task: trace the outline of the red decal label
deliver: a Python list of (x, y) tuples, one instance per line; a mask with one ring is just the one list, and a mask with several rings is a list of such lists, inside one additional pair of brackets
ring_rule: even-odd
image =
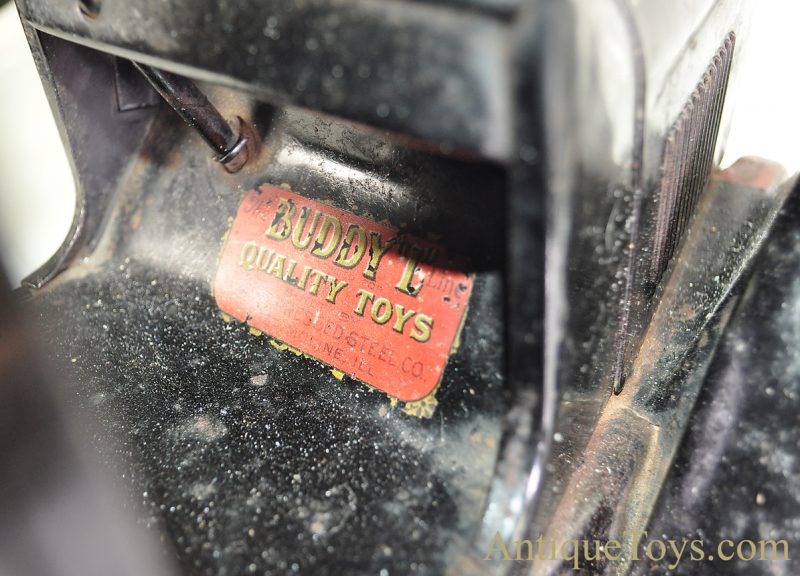
[(440, 380), (463, 318), (471, 291), (472, 277), (454, 269), (441, 247), (339, 209), (275, 187), (263, 186), (249, 193), (242, 202), (226, 242), (215, 280), (214, 295), (221, 310), (257, 329), (405, 402), (421, 399), (433, 391)]

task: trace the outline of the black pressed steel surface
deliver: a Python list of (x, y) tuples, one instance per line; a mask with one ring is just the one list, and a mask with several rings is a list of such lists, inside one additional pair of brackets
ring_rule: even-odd
[[(705, 0), (686, 7), (657, 2), (516, 0), (187, 2), (18, 0), (25, 30), (72, 162), (78, 190), (77, 217), (62, 249), (20, 288), (58, 377), (60, 397), (120, 488), (119, 507), (160, 538), (162, 552), (183, 574), (458, 574), (562, 573), (565, 565), (484, 560), (497, 534), (506, 542), (556, 531), (561, 538), (619, 540), (623, 529), (662, 531), (679, 538), (688, 528), (677, 522), (744, 522), (749, 503), (761, 506), (759, 534), (792, 529), (796, 484), (789, 458), (770, 459), (770, 445), (787, 455), (796, 438), (779, 428), (795, 406), (789, 356), (732, 356), (743, 340), (753, 346), (780, 340), (794, 346), (791, 256), (774, 252), (781, 238), (793, 243), (791, 217), (772, 230), (790, 188), (776, 184), (776, 170), (751, 162), (721, 174), (714, 169), (731, 116), (727, 103), (745, 42), (746, 1)], [(222, 249), (244, 195), (261, 185), (278, 187), (441, 245), (472, 275), (473, 286), (462, 332), (434, 397), (414, 404), (398, 401), (220, 313), (213, 293)], [(731, 425), (718, 435), (719, 409), (742, 413), (744, 377), (759, 366), (771, 373), (765, 396), (783, 396), (771, 413), (762, 394), (754, 401), (739, 443)], [(581, 565), (588, 574), (623, 574), (661, 567), (623, 562)], [(725, 463), (765, 458), (766, 472), (736, 476)], [(203, 133), (213, 150), (151, 88), (137, 68), (145, 70), (179, 113)], [(215, 156), (246, 150), (229, 174)], [(741, 481), (742, 506), (733, 505), (723, 483)], [(793, 497), (779, 510), (776, 494), (783, 489)], [(778, 440), (767, 444), (760, 427)]]
[[(26, 29), (73, 158), (79, 190), (78, 216), (67, 243), (52, 260), (24, 282), (33, 289), (30, 301), (71, 401), (89, 438), (122, 485), (135, 517), (162, 537), (163, 546), (185, 573), (440, 574), (469, 555), (484, 515), (498, 457), (509, 429), (502, 425), (510, 396), (504, 386), (503, 280), (506, 248), (507, 174), (497, 163), (473, 157), (468, 133), (458, 128), (441, 102), (422, 128), (436, 132), (426, 143), (411, 126), (426, 116), (381, 93), (380, 83), (402, 81), (384, 78), (383, 58), (374, 54), (359, 67), (364, 80), (372, 78), (369, 91), (350, 81), (348, 107), (377, 96), (394, 118), (415, 112), (401, 136), (294, 108), (269, 105), (245, 92), (202, 83), (199, 87), (227, 121), (240, 117), (252, 128), (254, 146), (243, 169), (232, 176), (220, 167), (200, 137), (157, 100), (129, 61), (42, 32)], [(456, 353), (449, 360), (434, 400), (416, 409), (295, 352), (239, 323), (224, 321), (212, 294), (223, 244), (244, 194), (263, 184), (281, 187), (444, 245), (449, 255), (464, 258), (474, 289)], [(424, 82), (407, 85), (419, 107), (431, 104)], [(437, 53), (444, 58), (465, 56), (440, 37)], [(527, 473), (533, 446), (511, 465)], [(462, 17), (497, 27), (496, 15), (466, 15)], [(533, 412), (538, 397), (529, 395), (518, 407)], [(416, 51), (412, 38), (385, 37)], [(534, 412), (528, 425), (510, 429), (534, 431), (539, 423)], [(110, 8), (104, 2), (94, 22), (102, 23)], [(478, 116), (469, 116), (470, 131), (482, 124)], [(453, 114), (470, 110), (468, 96)], [(403, 50), (394, 46), (391, 57), (404, 59)], [(500, 502), (512, 499), (501, 483)], [(452, 24), (439, 9), (436, 22)], [(457, 80), (471, 82), (459, 65)], [(136, 61), (152, 61), (147, 54), (136, 54)], [(242, 70), (257, 70), (251, 61)]]
[[(183, 565), (201, 573), (359, 573), (398, 572), (441, 573), (453, 552), (463, 548), (472, 528), (478, 524), (498, 445), (503, 404), (502, 381), (501, 301), (503, 174), (489, 165), (470, 166), (385, 144), (369, 134), (303, 114), (258, 107), (253, 122), (265, 130), (261, 153), (235, 179), (219, 169), (200, 140), (167, 109), (155, 118), (138, 159), (130, 165), (113, 214), (95, 254), (58, 277), (37, 294), (37, 307), (61, 366), (76, 383), (74, 400), (97, 416), (99, 445), (125, 476), (149, 523), (163, 524)], [(224, 237), (244, 192), (266, 182), (348, 209), (353, 203), (377, 219), (420, 235), (438, 229), (443, 238), (458, 239), (448, 248), (470, 256), (476, 284), (459, 350), (448, 364), (432, 418), (408, 416), (384, 394), (346, 377), (339, 380), (322, 364), (275, 346), (268, 336), (254, 336), (241, 324), (224, 322), (212, 298), (213, 280)]]
[[(503, 38), (507, 31), (502, 21), (516, 8), (514, 1), (374, 2), (368, 0), (312, 1), (276, 0), (252, 3), (175, 1), (168, 4), (147, 0), (134, 4), (121, 0), (103, 0), (94, 19), (85, 17), (73, 2), (19, 2), (21, 15), (38, 29), (130, 58), (134, 53), (143, 63), (169, 69), (177, 64), (200, 73), (204, 78), (244, 87), (274, 101), (292, 103), (426, 139), (457, 146), (497, 158), (509, 153), (509, 86)], [(446, 105), (457, 97), (458, 105)]]
[[(741, 286), (733, 315), (708, 372), (707, 379), (674, 464), (666, 481), (649, 530), (653, 533), (683, 534), (715, 543), (728, 539), (737, 544), (747, 539), (755, 543), (760, 555), (760, 541), (786, 541), (789, 562), (746, 562), (738, 559), (695, 562), (680, 566), (676, 574), (793, 574), (797, 569), (796, 544), (800, 535), (800, 478), (796, 462), (800, 440), (800, 380), (798, 354), (800, 347), (800, 251), (800, 197), (795, 190), (775, 225), (773, 232), (755, 260), (750, 278)], [(664, 566), (644, 565), (636, 574), (665, 574)], [(710, 544), (704, 552), (712, 557), (716, 551)], [(771, 558), (772, 547), (766, 546), (766, 558)], [(777, 548), (777, 557), (783, 560), (783, 548)]]

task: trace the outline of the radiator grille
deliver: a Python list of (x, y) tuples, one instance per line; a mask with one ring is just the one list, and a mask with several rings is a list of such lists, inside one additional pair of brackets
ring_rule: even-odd
[(707, 182), (710, 173), (722, 112), (736, 35), (731, 31), (725, 39), (667, 136), (661, 169), (661, 175), (658, 193), (649, 275), (649, 279), (653, 286), (659, 282), (677, 246), (687, 227), (699, 197)]

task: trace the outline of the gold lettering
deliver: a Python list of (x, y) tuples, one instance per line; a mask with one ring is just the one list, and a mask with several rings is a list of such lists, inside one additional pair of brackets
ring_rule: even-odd
[(363, 289), (359, 289), (357, 295), (358, 293), (359, 299), (354, 312), (359, 315), (363, 317), (366, 304), (368, 301), (372, 301), (374, 298), (374, 294), (367, 291)]
[(280, 241), (284, 240), (289, 236), (292, 227), (291, 223), (291, 219), (294, 215), (296, 208), (295, 204), (290, 199), (281, 199), (277, 208), (276, 214), (270, 227), (264, 234), (268, 237)]
[(315, 296), (317, 295), (320, 285), (326, 275), (321, 271), (315, 269), (311, 272), (312, 278), (312, 283), (309, 289), (309, 293)]
[(249, 271), (253, 270), (259, 250), (257, 244), (251, 241), (244, 244), (242, 250), (240, 257), (240, 266)]
[(685, 550), (688, 543), (686, 539), (682, 539), (682, 545), (679, 549), (675, 540), (670, 539), (668, 542), (669, 545), (676, 558), (674, 563), (668, 565), (668, 570), (674, 570), (679, 566), (680, 562)]
[(283, 280), (289, 284), (296, 285), (298, 281), (296, 277), (293, 277), (294, 270), (297, 264), (297, 261), (290, 259), (286, 268), (286, 271)]
[(308, 266), (304, 266), (302, 274), (297, 284), (297, 288), (304, 290), (310, 273), (312, 269)]
[(349, 284), (345, 281), (339, 281), (338, 283), (336, 278), (328, 274), (329, 288), (329, 292), (326, 300), (331, 303), (335, 304), (336, 297), (341, 290)]
[(496, 531), (495, 536), (491, 545), (484, 559), (485, 560), (494, 560), (493, 555), (496, 551), (500, 551), (502, 554), (502, 559), (507, 561), (513, 559), (509, 553), (508, 549), (503, 541), (499, 531)]
[(402, 334), (405, 325), (410, 318), (415, 315), (416, 312), (414, 310), (410, 310), (406, 311), (403, 305), (396, 303), (395, 306), (395, 311), (397, 315), (397, 318), (393, 326), (393, 330), (397, 332)]
[(723, 544), (728, 543), (731, 550), (734, 546), (734, 541), (727, 539), (721, 541), (718, 545), (717, 549), (718, 553), (717, 555), (720, 559), (724, 561), (728, 561), (734, 558), (734, 554), (727, 555), (723, 553)]
[(620, 559), (621, 555), (619, 552), (614, 552), (621, 550), (621, 542), (617, 540), (609, 540), (604, 548), (604, 552), (606, 557), (609, 561), (616, 561)]
[(705, 553), (703, 548), (704, 542), (698, 539), (690, 541), (690, 548), (692, 552), (690, 557), (692, 561), (701, 561), (705, 559)]
[[(564, 561), (572, 561), (574, 570), (578, 570), (580, 566), (579, 544), (577, 540), (566, 540), (560, 544), (560, 559)], [(567, 548), (570, 544), (572, 545), (570, 554), (567, 553)]]
[(302, 207), (297, 220), (295, 223), (292, 234), (292, 244), (297, 248), (301, 250), (307, 248), (317, 227), (318, 222), (320, 215), (320, 211), (315, 211), (311, 224), (304, 237), (302, 236), (308, 216), (312, 209), (306, 207)]
[[(583, 552), (584, 560), (587, 560), (591, 562), (597, 562), (601, 560), (602, 550), (601, 551), (602, 546), (600, 540), (582, 540), (583, 548)], [(590, 551), (592, 542), (594, 543), (594, 555), (592, 555)]]
[[(631, 540), (632, 558), (635, 562), (640, 560), (639, 553), (639, 548), (640, 542), (642, 537), (647, 537), (647, 531), (638, 531), (634, 530), (629, 534), (632, 536)], [(628, 535), (628, 531), (624, 531), (623, 535)]]
[[(367, 245), (366, 232), (359, 226), (355, 224), (351, 224), (348, 229), (340, 249), (334, 261), (334, 264), (349, 269), (354, 268), (361, 260), (366, 250)], [(351, 246), (355, 246), (353, 254), (348, 257), (347, 256)]]
[(415, 297), (419, 292), (422, 287), (423, 281), (421, 281), (415, 285), (412, 285), (412, 281), (415, 275), (419, 270), (418, 264), (421, 254), (420, 248), (412, 245), (408, 251), (409, 253), (406, 265), (400, 280), (396, 286), (396, 289), (402, 292)]
[[(381, 325), (387, 323), (393, 314), (391, 302), (387, 299), (382, 297), (375, 300), (372, 309), (371, 315), (374, 322)], [(382, 307), (382, 311), (378, 311), (381, 309)]]
[[(659, 561), (663, 560), (666, 555), (667, 549), (666, 545), (660, 540), (652, 540), (647, 543), (645, 550), (646, 555), (649, 560), (655, 561)], [(660, 548), (660, 553), (657, 558), (653, 550), (656, 545)]]
[(781, 540), (759, 540), (760, 550), (760, 560), (766, 560), (766, 546), (769, 545), (772, 549), (772, 554), (770, 560), (777, 560), (777, 556), (778, 544), (782, 545), (783, 553), (783, 560), (789, 560), (788, 541), (783, 539)]
[(369, 260), (366, 268), (363, 274), (366, 278), (373, 280), (376, 278), (377, 269), (381, 260), (385, 254), (396, 242), (396, 238), (391, 238), (382, 245), (382, 239), (380, 234), (375, 232), (370, 232), (370, 237)]
[(418, 314), (414, 320), (414, 331), (411, 332), (410, 336), (419, 342), (423, 343), (428, 341), (431, 337), (431, 331), (433, 327), (434, 320), (429, 316), (422, 314)]
[(272, 251), (263, 246), (259, 249), (259, 253), (257, 261), (257, 269), (262, 272), (266, 271), (268, 267), (272, 253)]
[[(516, 555), (515, 559), (519, 561), (525, 560), (527, 561), (531, 561), (534, 559), (533, 554), (533, 544), (531, 540), (518, 540), (514, 542), (516, 549)], [(527, 550), (527, 554), (523, 556), (522, 552), (523, 548)]]
[(267, 271), (268, 274), (272, 274), (278, 278), (282, 280), (284, 273), (284, 268), (285, 256), (280, 254), (276, 254), (268, 268)]
[[(541, 533), (536, 539), (537, 547), (537, 560), (543, 560), (542, 551), (544, 541), (544, 537)], [(551, 544), (551, 559), (555, 561), (555, 552), (554, 541), (550, 540)]]
[[(756, 555), (756, 546), (754, 542), (750, 540), (743, 540), (738, 543), (736, 550), (738, 559), (746, 561), (751, 561)], [(749, 556), (745, 556), (745, 554), (743, 551), (743, 547), (746, 543), (750, 550)]]
[(320, 258), (328, 258), (333, 252), (340, 241), (342, 232), (341, 223), (337, 218), (326, 214), (324, 216), (315, 240), (314, 248), (311, 250), (311, 254)]

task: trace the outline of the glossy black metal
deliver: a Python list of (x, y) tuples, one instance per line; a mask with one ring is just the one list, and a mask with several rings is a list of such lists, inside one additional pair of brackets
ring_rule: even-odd
[[(119, 190), (115, 211), (91, 256), (45, 285), (34, 297), (59, 367), (74, 378), (74, 404), (99, 420), (95, 433), (113, 443), (103, 458), (147, 512), (142, 517), (171, 542), (185, 571), (247, 573), (254, 564), (257, 572), (297, 570), (317, 574), (403, 572), (413, 563), (418, 573), (437, 574), (461, 554), (483, 513), (482, 500), (492, 477), (504, 410), (501, 318), (503, 259), (504, 173), (497, 166), (430, 155), (385, 141), (370, 131), (296, 111), (277, 110), (251, 100), (243, 107), (230, 91), (213, 90), (208, 97), (246, 112), (255, 125), (264, 127), (262, 152), (234, 176), (217, 169), (203, 144), (170, 109), (162, 108)], [(243, 325), (224, 323), (215, 307), (212, 284), (222, 240), (239, 203), (239, 192), (266, 183), (290, 186), (293, 191), (351, 210), (353, 206), (412, 234), (438, 234), (451, 252), (468, 256), (476, 284), (460, 350), (448, 364), (432, 419), (418, 419), (403, 412), (403, 406), (345, 376), (341, 381), (325, 366), (272, 345), (268, 337), (251, 335)]]
[(154, 111), (153, 107), (141, 106), (125, 109), (119, 107), (119, 93), (120, 83), (116, 82), (114, 57), (45, 35), (26, 26), (25, 31), (52, 110), (59, 120), (57, 124), (62, 141), (67, 151), (75, 179), (76, 193), (76, 204), (73, 222), (64, 243), (48, 262), (24, 280), (23, 284), (32, 287), (41, 286), (67, 266), (93, 250), (109, 215), (108, 209), (113, 205), (117, 183), (124, 177), (132, 155), (139, 147)]
[(441, 2), (373, 2), (369, 0), (346, 0), (342, 2), (275, 0), (234, 7), (210, 1), (178, 0), (165, 3), (143, 1), (105, 0), (99, 17), (89, 23), (71, 2), (51, 2), (44, 0), (22, 0), (17, 4), (24, 19), (39, 30), (171, 72), (242, 89), (267, 101), (300, 106), (402, 134), (427, 147), (452, 149), (500, 160), (512, 153), (510, 122), (511, 107), (506, 42), (509, 22), (519, 8), (516, 0), (449, 0)]
[[(98, 435), (116, 440), (108, 464), (149, 512), (146, 517), (175, 547), (184, 572), (421, 573), (479, 574), (514, 570), (512, 564), (486, 564), (487, 543), (499, 532), (504, 538), (533, 536), (559, 521), (577, 536), (597, 535), (610, 524), (584, 522), (612, 509), (618, 522), (643, 527), (659, 487), (643, 475), (655, 454), (665, 471), (686, 421), (669, 400), (681, 390), (671, 378), (707, 325), (718, 326), (725, 293), (707, 273), (722, 266), (726, 282), (745, 265), (750, 253), (708, 252), (696, 240), (684, 253), (690, 266), (668, 268), (660, 290), (645, 289), (660, 169), (668, 134), (722, 40), (743, 21), (738, 2), (699, 2), (686, 12), (657, 2), (465, 2), (271, 1), (244, 9), (207, 3), (104, 2), (102, 14), (90, 24), (58, 2), (20, 0), (23, 19), (82, 174), (109, 170), (98, 186), (81, 188), (93, 211), (79, 215), (67, 258), (38, 274), (33, 300), (60, 366), (75, 378), (75, 404), (99, 418)], [(460, 347), (445, 370), (432, 420), (413, 420), (405, 407), (345, 376), (340, 381), (324, 367), (219, 318), (213, 294), (216, 259), (243, 192), (265, 182), (365, 215), (420, 236), (433, 236), (466, 260), (476, 282)], [(112, 59), (78, 43), (199, 80), (223, 117), (244, 117), (261, 147), (235, 176), (216, 169), (201, 144), (168, 109), (155, 118), (148, 93), (120, 82), (115, 91), (97, 89), (91, 77), (119, 77)], [(769, 223), (775, 203), (747, 203), (757, 194), (704, 210), (700, 217), (722, 224), (730, 246), (751, 248)], [(644, 346), (664, 373), (610, 398), (612, 387), (638, 362)], [(145, 140), (113, 137), (124, 108), (150, 122)], [(655, 311), (678, 309), (687, 302), (700, 311), (690, 323), (666, 313), (653, 323)], [(655, 351), (644, 336), (653, 325), (677, 341)], [(615, 402), (647, 419), (605, 418)], [(209, 139), (212, 145), (229, 141), (219, 125)], [(696, 388), (678, 399), (681, 407), (691, 406)], [(116, 114), (92, 116), (82, 103)], [(648, 443), (663, 428), (665, 441)], [(689, 276), (703, 291), (680, 282)], [(644, 495), (630, 507), (629, 494)]]
[[(131, 495), (142, 498), (152, 517), (166, 519), (166, 543), (176, 543), (186, 568), (245, 573), (251, 564), (280, 570), (292, 558), (311, 571), (340, 573), (336, 563), (350, 557), (352, 572), (402, 571), (410, 562), (418, 563), (420, 572), (437, 572), (461, 546), (482, 515), (481, 496), (491, 477), (503, 409), (500, 323), (504, 198), (502, 170), (492, 164), (464, 162), (410, 150), (360, 128), (294, 111), (278, 110), (226, 90), (209, 93), (225, 114), (242, 114), (259, 127), (263, 151), (232, 179), (209, 164), (206, 150), (171, 111), (162, 114), (146, 142), (106, 137), (104, 152), (125, 162), (126, 171), (103, 180), (104, 203), (93, 199), (91, 208), (100, 216), (108, 205), (114, 213), (92, 228), (88, 213), (78, 214), (78, 227), (88, 232), (70, 239), (81, 258), (67, 260), (71, 267), (36, 294), (36, 302), (49, 301), (42, 320), (61, 326), (51, 333), (65, 372), (77, 377), (80, 409), (98, 412), (101, 435), (119, 441), (109, 464), (131, 480)], [(455, 253), (470, 257), (480, 294), (473, 300), (461, 354), (472, 358), (468, 364), (452, 360), (433, 421), (419, 421), (387, 406), (387, 398), (366, 392), (357, 382), (339, 382), (328, 371), (225, 324), (214, 313), (210, 282), (221, 240), (240, 199), (236, 191), (265, 182), (290, 185), (294, 190), (346, 207), (352, 206), (420, 235), (439, 234)], [(58, 116), (94, 96), (106, 100), (93, 106), (114, 112), (119, 101), (147, 102), (149, 98), (120, 98), (110, 80), (108, 93), (99, 91), (85, 74), (115, 73), (114, 59), (69, 43), (63, 51), (72, 58), (69, 79), (81, 89), (65, 90), (56, 82)], [(191, 413), (207, 414), (213, 431), (219, 421), (229, 431), (219, 444), (214, 438), (185, 477), (180, 457), (196, 423), (187, 412), (186, 433), (172, 413), (180, 398), (192, 399)], [(77, 129), (113, 130), (120, 112), (109, 117), (69, 117), (66, 128), (71, 138)], [(270, 373), (280, 365), (281, 378), (261, 391), (249, 383), (253, 374)], [(182, 361), (152, 351), (154, 341), (167, 355), (190, 349), (196, 352)], [(252, 491), (261, 478), (278, 482), (254, 499)], [(240, 404), (250, 417), (235, 409), (220, 417), (219, 402)], [(58, 46), (64, 42), (29, 29), (31, 37)], [(129, 114), (149, 116), (155, 109), (131, 105)], [(116, 367), (130, 364), (130, 379), (122, 384)], [(214, 488), (223, 481), (219, 498), (190, 486)], [(96, 327), (105, 325), (114, 335), (96, 340)], [(260, 556), (278, 536), (281, 550)], [(258, 535), (240, 544), (240, 533), (251, 529)], [(157, 388), (140, 389), (135, 382), (158, 381)], [(182, 511), (170, 521), (161, 513), (171, 508)], [(272, 520), (277, 513), (291, 529), (284, 530)], [(153, 287), (165, 297), (154, 309)], [(107, 160), (95, 166), (87, 159), (87, 170), (106, 168)], [(140, 429), (156, 433), (142, 442)], [(85, 385), (100, 385), (87, 398)], [(116, 398), (96, 405), (89, 398)], [(316, 450), (332, 447), (335, 458)], [(48, 267), (42, 278), (49, 279), (55, 271)], [(104, 350), (81, 353), (100, 344)]]
[[(614, 391), (619, 392), (629, 374), (658, 300), (651, 270), (655, 263), (662, 267), (664, 258), (652, 250), (658, 245), (654, 240), (658, 235), (658, 200), (663, 188), (671, 186), (673, 182), (665, 180), (662, 165), (670, 131), (677, 122), (710, 68), (721, 64), (720, 48), (725, 47), (733, 36), (746, 33), (748, 14), (754, 4), (744, 0), (740, 2), (707, 2), (695, 5), (691, 12), (679, 13), (653, 3), (629, 5), (639, 36), (644, 62), (659, 62), (646, 67), (644, 81), (646, 100), (642, 112), (644, 140), (642, 144), (639, 191), (630, 193), (639, 207), (632, 207), (629, 213), (637, 215), (627, 223), (626, 255), (623, 311), (615, 340)], [(683, 150), (682, 162), (694, 164), (689, 174), (706, 177), (709, 158), (712, 163), (718, 161), (722, 151), (719, 138), (710, 136), (709, 131), (725, 136), (731, 117), (731, 109), (723, 104), (721, 117), (702, 126), (697, 121), (690, 128), (697, 133), (693, 142), (702, 143), (704, 152), (688, 157), (689, 147)], [(720, 76), (728, 81), (715, 95), (714, 107), (721, 106), (715, 98), (727, 98), (730, 87), (735, 88), (739, 45), (732, 45), (725, 49), (725, 62), (733, 61), (731, 71)], [(658, 42), (659, 32), (668, 22), (676, 27), (671, 41)], [(678, 36), (692, 39), (685, 43)], [(673, 243), (679, 243), (681, 238), (674, 238)], [(671, 52), (672, 56), (666, 57), (664, 52)]]
[[(747, 278), (738, 289), (729, 326), (721, 338), (689, 426), (648, 529), (650, 534), (676, 534), (705, 541), (703, 561), (684, 561), (671, 574), (796, 574), (800, 563), (796, 546), (800, 535), (797, 522), (800, 511), (800, 477), (796, 466), (797, 448), (800, 442), (798, 356), (800, 348), (800, 253), (795, 249), (800, 243), (800, 188), (794, 189), (770, 235), (754, 261)], [(735, 557), (728, 561), (719, 557), (717, 546), (727, 539), (735, 543), (722, 549), (726, 556), (745, 540), (754, 542), (757, 560), (747, 562)], [(666, 574), (664, 567), (645, 561), (634, 574)], [(747, 544), (743, 548), (746, 557), (751, 552)], [(774, 559), (771, 541), (777, 544)], [(760, 560), (764, 545), (767, 554)]]

